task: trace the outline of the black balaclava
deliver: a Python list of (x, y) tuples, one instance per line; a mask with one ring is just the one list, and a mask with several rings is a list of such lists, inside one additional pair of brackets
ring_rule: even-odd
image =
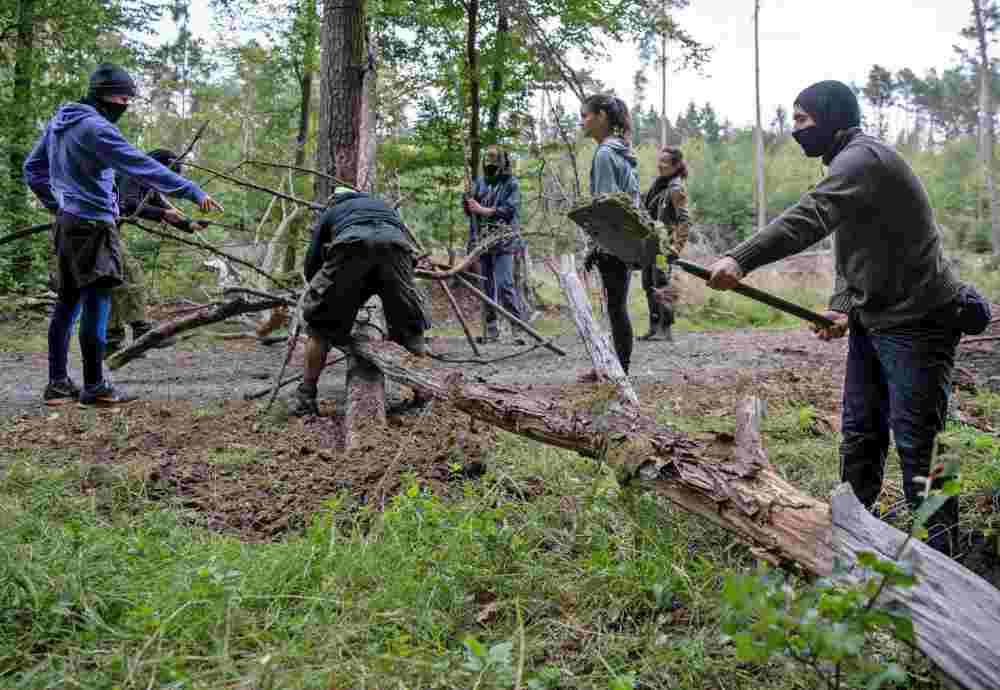
[(504, 170), (505, 167), (504, 162), (504, 153), (494, 149), (485, 151), (483, 165), (484, 175), (488, 183), (493, 184)]
[(793, 103), (815, 119), (816, 125), (793, 132), (793, 136), (803, 149), (807, 157), (824, 157), (824, 163), (829, 164), (835, 147), (835, 138), (836, 132), (860, 126), (861, 113), (856, 95), (847, 85), (835, 80), (829, 80), (816, 83), (803, 90)]
[(177, 158), (177, 154), (170, 150), (166, 149), (155, 149), (148, 152), (148, 155), (155, 160), (165, 166), (178, 173), (181, 173), (181, 163), (175, 163)]
[(112, 64), (100, 64), (90, 76), (87, 96), (80, 102), (92, 106), (109, 121), (113, 123), (117, 122), (127, 109), (126, 105), (119, 104), (104, 100), (108, 96), (123, 95), (135, 97), (137, 93), (135, 83), (129, 74), (124, 69)]

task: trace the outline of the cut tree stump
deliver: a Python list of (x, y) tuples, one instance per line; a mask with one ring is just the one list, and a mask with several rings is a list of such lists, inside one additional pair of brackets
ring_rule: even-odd
[(586, 293), (576, 273), (574, 256), (568, 254), (561, 256), (561, 267), (557, 270), (553, 263), (549, 266), (555, 272), (565, 295), (575, 325), (589, 355), (599, 379), (610, 381), (615, 387), (620, 403), (638, 411), (639, 401), (627, 375), (624, 371), (607, 335), (600, 329), (593, 316), (592, 308)]
[[(346, 451), (357, 448), (364, 436), (365, 430), (371, 426), (384, 426), (386, 422), (386, 394), (385, 377), (379, 369), (367, 360), (354, 356), (349, 356), (346, 377), (346, 403), (344, 421), (344, 446)], [(381, 334), (378, 327), (382, 312), (380, 300), (375, 296), (366, 304), (368, 319), (356, 321), (353, 332), (354, 338), (376, 342), (381, 341)]]
[[(378, 367), (385, 376), (445, 402), (475, 418), (528, 438), (597, 458), (611, 466), (622, 483), (666, 496), (678, 505), (709, 520), (747, 541), (758, 555), (781, 566), (796, 566), (807, 574), (834, 577), (834, 558), (853, 565), (860, 551), (873, 551), (890, 559), (905, 535), (868, 515), (845, 486), (836, 490), (832, 504), (813, 498), (782, 478), (766, 457), (759, 428), (763, 407), (756, 399), (741, 402), (737, 410), (737, 437), (721, 435), (713, 441), (699, 441), (643, 416), (610, 408), (598, 415), (521, 394), (519, 389), (467, 381), (458, 371), (446, 375), (433, 371), (426, 360), (411, 355), (394, 343), (355, 342), (352, 353)], [(886, 593), (911, 611), (919, 648), (964, 689), (1000, 688), (1000, 657), (994, 650), (1000, 635), (1000, 593), (987, 582), (918, 541), (908, 551), (921, 584), (912, 590)]]
[(208, 305), (183, 318), (166, 322), (134, 341), (132, 345), (111, 356), (106, 362), (109, 369), (116, 370), (134, 360), (150, 349), (161, 346), (163, 342), (182, 333), (208, 324), (220, 322), (238, 315), (276, 308), (284, 304), (282, 299), (248, 301), (243, 297), (239, 297), (217, 305)]

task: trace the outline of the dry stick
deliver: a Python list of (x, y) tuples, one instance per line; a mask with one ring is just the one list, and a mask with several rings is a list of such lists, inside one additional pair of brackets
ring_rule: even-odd
[(237, 294), (244, 294), (269, 299), (282, 300), (286, 305), (294, 307), (297, 306), (297, 301), (262, 291), (249, 288), (239, 287), (226, 288), (223, 292), (224, 295)]
[(55, 224), (51, 222), (49, 223), (41, 224), (22, 229), (0, 238), (0, 245), (1, 245), (31, 236), (52, 229)]
[[(256, 391), (244, 394), (244, 400), (256, 400), (272, 392), (272, 385), (269, 385)], [(279, 389), (286, 387), (286, 386), (299, 381), (304, 377), (304, 372), (290, 377), (281, 382), (278, 386)], [(324, 365), (324, 369), (335, 365), (347, 359), (347, 355), (343, 355), (332, 360), (327, 360)]]
[(983, 337), (963, 338), (960, 342), (960, 344), (967, 344), (981, 342), (993, 341), (1000, 340), (1000, 336), (981, 336)]
[(451, 291), (446, 281), (439, 281), (438, 283), (442, 288), (454, 312), (460, 323), (469, 344), (477, 358), (481, 357), (481, 353), (478, 348), (468, 326), (468, 325), (457, 301)]
[(209, 244), (202, 242), (188, 239), (143, 225), (134, 220), (125, 219), (127, 222), (138, 227), (151, 234), (204, 250), (247, 267), (269, 280), (277, 285), (283, 286), (288, 285), (276, 277), (261, 270), (253, 264), (226, 253)]
[(534, 351), (545, 346), (544, 342), (536, 344), (510, 354), (491, 359), (456, 359), (448, 358), (442, 355), (432, 354), (428, 354), (428, 357), (437, 361), (450, 364), (466, 364), (489, 365), (495, 364), (522, 356)]
[(348, 187), (355, 191), (359, 191), (356, 186), (335, 176), (312, 169), (298, 166), (284, 164), (280, 164), (263, 161), (251, 160), (246, 160), (241, 164), (278, 168), (308, 173), (333, 181), (338, 185)]
[(325, 206), (289, 195), (279, 191), (239, 178), (202, 166), (191, 163), (185, 164), (189, 167), (209, 173), (240, 186), (266, 193), (309, 208), (316, 211), (321, 211), (325, 210)]
[(304, 289), (296, 305), (294, 315), (294, 320), (291, 337), (288, 339), (286, 356), (273, 384), (270, 400), (263, 412), (264, 416), (269, 412), (275, 401), (282, 379), (296, 347), (302, 324), (302, 307), (308, 290)]
[[(191, 141), (183, 152), (174, 160), (174, 164), (179, 163), (188, 155), (207, 128), (210, 121), (206, 120), (197, 131)], [(126, 222), (131, 221), (138, 217), (141, 212), (145, 208), (155, 192), (154, 188), (150, 188), (143, 197), (136, 209), (131, 215), (121, 220)]]
[(493, 307), (502, 315), (512, 322), (518, 325), (523, 330), (534, 338), (543, 346), (561, 356), (566, 356), (566, 352), (546, 339), (525, 322), (515, 316), (499, 304), (490, 298), (460, 275), (455, 277), (483, 302)]

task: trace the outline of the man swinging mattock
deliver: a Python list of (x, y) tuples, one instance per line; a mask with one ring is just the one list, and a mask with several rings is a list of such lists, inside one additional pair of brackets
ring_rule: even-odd
[[(902, 463), (904, 495), (912, 510), (922, 503), (921, 477), (929, 477), (936, 435), (944, 426), (956, 348), (961, 335), (982, 332), (990, 322), (990, 306), (973, 286), (961, 283), (944, 258), (940, 233), (925, 189), (898, 152), (860, 129), (860, 107), (853, 91), (841, 82), (824, 80), (800, 92), (794, 104), (794, 137), (808, 157), (822, 157), (828, 174), (810, 191), (761, 231), (733, 249), (706, 270), (672, 256), (668, 260), (702, 278), (714, 289), (731, 289), (811, 321), (819, 338), (826, 340), (850, 334), (842, 419), (841, 475), (865, 506), (873, 507), (881, 490), (891, 431)], [(802, 251), (835, 231), (836, 287), (828, 310), (820, 316), (740, 283), (749, 271)], [(958, 513), (957, 499), (953, 496), (927, 523), (930, 545), (946, 554), (954, 553)], [(630, 249), (619, 225), (594, 223), (603, 216), (622, 218), (621, 212), (581, 209), (570, 212), (600, 242)], [(634, 256), (641, 256), (641, 241), (631, 241)]]

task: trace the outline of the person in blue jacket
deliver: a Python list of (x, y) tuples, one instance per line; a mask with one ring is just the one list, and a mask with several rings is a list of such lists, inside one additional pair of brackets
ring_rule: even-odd
[[(49, 382), (42, 397), (47, 405), (59, 405), (78, 399), (82, 406), (116, 406), (136, 399), (116, 391), (110, 381), (105, 379), (102, 362), (106, 343), (112, 288), (121, 284), (123, 271), (120, 243), (116, 222), (119, 212), (114, 181), (116, 172), (136, 179), (162, 193), (191, 200), (204, 211), (221, 210), (221, 206), (197, 186), (130, 145), (115, 125), (137, 93), (134, 81), (122, 67), (103, 63), (90, 75), (88, 93), (81, 101), (63, 104), (49, 122), (23, 165), (26, 182), (45, 208), (57, 216), (53, 238), (58, 298), (49, 326)], [(81, 312), (80, 344), (83, 363), (83, 390), (79, 389), (68, 375), (68, 349), (73, 326)]]
[[(520, 236), (520, 192), (517, 179), (512, 174), (509, 154), (500, 147), (492, 144), (484, 153), (483, 166), (484, 176), (476, 180), (470, 194), (463, 202), (465, 213), (470, 217), (469, 248), (473, 247), (491, 233), (500, 232), (511, 236), (495, 245), (480, 257), (481, 274), (486, 278), (486, 293), (496, 302), (520, 319), (524, 317), (521, 299), (517, 292), (514, 277), (514, 256), (520, 247), (522, 240)], [(486, 325), (486, 342), (496, 342), (500, 334), (497, 310), (487, 305), (484, 310)]]

